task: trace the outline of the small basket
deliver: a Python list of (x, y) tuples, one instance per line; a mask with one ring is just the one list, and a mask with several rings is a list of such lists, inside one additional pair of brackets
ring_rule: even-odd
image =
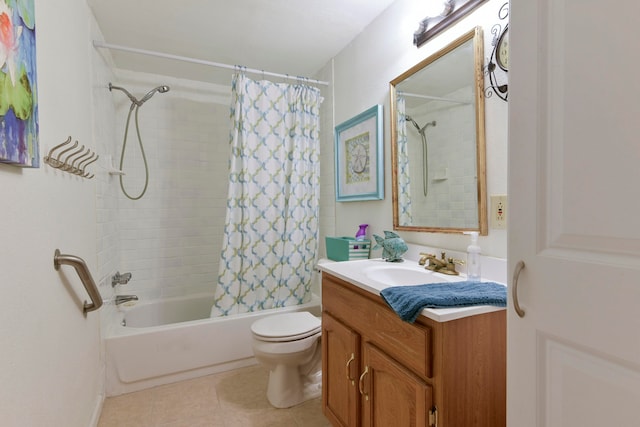
[(328, 258), (335, 261), (344, 261), (364, 259), (368, 259), (371, 246), (370, 240), (357, 241), (352, 237), (326, 237), (326, 249)]

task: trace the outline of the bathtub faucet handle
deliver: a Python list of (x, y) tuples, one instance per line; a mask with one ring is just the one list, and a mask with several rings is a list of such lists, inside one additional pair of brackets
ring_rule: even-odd
[(122, 284), (123, 285), (128, 283), (132, 276), (131, 272), (123, 273), (116, 272), (116, 273), (112, 278), (112, 287), (114, 287), (118, 284)]

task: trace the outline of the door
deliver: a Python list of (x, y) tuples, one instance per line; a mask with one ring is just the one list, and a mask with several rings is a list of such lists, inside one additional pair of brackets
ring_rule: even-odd
[[(525, 316), (516, 314), (513, 293), (510, 297), (508, 321), (508, 427), (545, 427), (640, 426), (640, 277), (640, 55), (637, 32), (640, 3), (629, 0), (618, 2), (571, 0), (512, 0), (510, 9), (509, 132), (509, 268), (512, 273), (520, 260), (525, 265), (517, 281), (517, 297)], [(512, 278), (509, 290), (516, 289)]]
[(432, 408), (432, 390), (430, 386), (410, 372), (400, 364), (372, 345), (367, 343), (364, 347), (364, 367), (358, 385), (360, 390), (363, 409), (363, 427), (387, 427), (391, 426), (424, 427), (429, 427), (429, 412)]
[(359, 395), (357, 389), (357, 382), (360, 369), (360, 338), (358, 334), (325, 312), (322, 316), (322, 367), (323, 373), (322, 377), (323, 409), (325, 414), (335, 426), (348, 427), (355, 427), (359, 425)]

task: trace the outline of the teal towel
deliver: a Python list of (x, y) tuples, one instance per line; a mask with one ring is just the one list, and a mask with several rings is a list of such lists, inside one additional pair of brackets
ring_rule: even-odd
[(507, 295), (506, 286), (493, 282), (481, 282), (461, 281), (418, 285), (389, 287), (381, 291), (381, 298), (405, 321), (413, 323), (424, 308), (450, 308), (480, 305), (490, 305), (502, 307), (506, 307)]

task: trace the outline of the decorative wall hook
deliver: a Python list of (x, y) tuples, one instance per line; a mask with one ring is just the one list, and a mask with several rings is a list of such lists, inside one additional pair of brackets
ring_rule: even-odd
[[(86, 171), (86, 167), (90, 164), (98, 160), (99, 156), (87, 148), (83, 145), (78, 149), (72, 152), (78, 145), (77, 141), (71, 144), (72, 139), (70, 135), (66, 141), (53, 147), (44, 158), (45, 163), (54, 168), (83, 177), (84, 178), (91, 179), (95, 176)], [(55, 151), (62, 149), (58, 154), (54, 157)], [(70, 151), (72, 151), (69, 155), (63, 156)]]

